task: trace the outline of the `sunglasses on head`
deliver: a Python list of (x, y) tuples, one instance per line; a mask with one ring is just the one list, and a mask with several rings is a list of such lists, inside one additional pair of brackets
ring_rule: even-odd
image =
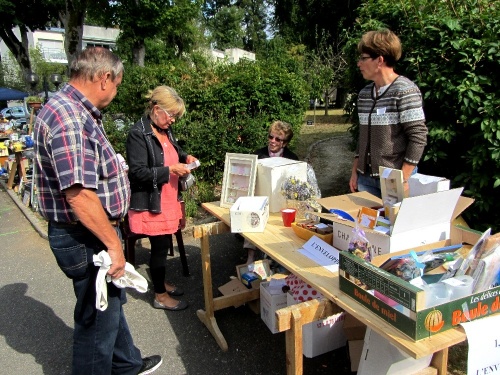
[(268, 138), (269, 140), (273, 140), (273, 139), (279, 142), (283, 142), (284, 140), (284, 139), (277, 137), (274, 136), (270, 134), (269, 133)]

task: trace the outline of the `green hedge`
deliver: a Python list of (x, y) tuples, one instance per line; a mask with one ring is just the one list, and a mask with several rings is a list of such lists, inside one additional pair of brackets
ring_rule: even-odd
[[(420, 172), (451, 178), (453, 187), (464, 186), (466, 195), (475, 198), (474, 206), (467, 210), (465, 216), (470, 225), (476, 229), (493, 228), (495, 232), (500, 228), (500, 200), (496, 199), (500, 182), (500, 63), (500, 10), (498, 2), (482, 0), (464, 0), (449, 2), (438, 2), (431, 0), (411, 0), (394, 2), (389, 0), (369, 0), (359, 10), (359, 25), (350, 41), (350, 56), (354, 56), (353, 50), (362, 32), (383, 26), (388, 27), (399, 35), (403, 44), (403, 58), (395, 70), (415, 81), (424, 95), (424, 106), (429, 132), (428, 143), (424, 159), (419, 165)], [(351, 74), (351, 86), (356, 93), (359, 88), (359, 75)], [(352, 71), (356, 70), (356, 61), (352, 59), (351, 63)]]
[[(168, 85), (174, 87), (185, 101), (187, 111), (183, 118), (175, 122), (174, 130), (178, 139), (185, 144), (184, 149), (200, 159), (201, 165), (195, 172), (197, 179), (212, 182), (214, 185), (221, 182), (226, 152), (249, 153), (267, 144), (267, 129), (272, 121), (279, 120), (289, 122), (298, 135), (303, 121), (303, 116), (308, 104), (308, 94), (305, 81), (301, 75), (285, 68), (271, 59), (258, 61), (241, 61), (236, 64), (200, 64), (194, 67), (179, 61), (175, 64), (149, 67), (126, 66), (123, 82), (115, 99), (107, 109), (108, 121), (119, 112), (128, 120), (128, 126), (139, 119), (145, 109), (146, 103), (144, 96), (148, 90), (160, 85)], [(112, 138), (117, 150), (122, 151), (127, 127), (120, 132), (113, 129), (107, 131)], [(112, 122), (108, 122), (107, 127), (113, 128)]]

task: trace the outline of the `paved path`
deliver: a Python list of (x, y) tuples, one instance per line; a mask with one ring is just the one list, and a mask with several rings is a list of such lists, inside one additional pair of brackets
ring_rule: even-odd
[(350, 193), (349, 188), (349, 183), (354, 155), (349, 149), (349, 143), (351, 139), (351, 135), (347, 134), (346, 135), (338, 136), (319, 141), (310, 146), (308, 150), (308, 154), (306, 158), (313, 167), (315, 171), (316, 177), (323, 197), (345, 194)]
[[(58, 268), (47, 242), (37, 231), (43, 231), (43, 223), (31, 224), (27, 217), (33, 217), (14, 202), (17, 196), (10, 197), (4, 187), (0, 185), (0, 250), (2, 257), (0, 280), (0, 373), (12, 375), (65, 375), (70, 373), (72, 329), (72, 317), (75, 300), (70, 282)], [(170, 281), (184, 288), (190, 307), (182, 312), (169, 312), (152, 309), (151, 304), (153, 296), (152, 290), (142, 295), (133, 291), (128, 294), (128, 302), (125, 306), (126, 314), (135, 342), (145, 355), (160, 354), (164, 357), (164, 364), (154, 375), (201, 375), (286, 374), (284, 333), (272, 335), (259, 316), (245, 306), (225, 309), (216, 313), (218, 324), (229, 345), (229, 352), (222, 352), (208, 331), (197, 318), (196, 310), (204, 308), (199, 242), (186, 234), (185, 241), (191, 277), (183, 277), (179, 257), (168, 258), (167, 271)], [(211, 241), (214, 285), (223, 285), (236, 273), (235, 265), (243, 263), (246, 256), (242, 249), (242, 244), (234, 235), (225, 234), (211, 237)], [(304, 374), (350, 374), (346, 351), (340, 349), (312, 359), (304, 358)], [(137, 269), (149, 280), (148, 247), (138, 247), (137, 252)]]

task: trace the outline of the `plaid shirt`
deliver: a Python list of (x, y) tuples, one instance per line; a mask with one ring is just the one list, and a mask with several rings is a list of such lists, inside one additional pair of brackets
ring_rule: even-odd
[(130, 190), (128, 178), (120, 163), (112, 146), (106, 136), (102, 123), (102, 114), (91, 102), (72, 86), (67, 84), (45, 105), (36, 118), (34, 129), (34, 146), (37, 165), (36, 183), (38, 194), (40, 213), (48, 220), (60, 222), (69, 222), (78, 220), (65, 198), (64, 190), (77, 184), (96, 192), (106, 213), (110, 219), (123, 218), (129, 208)]

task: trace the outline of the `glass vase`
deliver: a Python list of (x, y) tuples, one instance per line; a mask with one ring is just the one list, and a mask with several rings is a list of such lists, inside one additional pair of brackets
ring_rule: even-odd
[(308, 206), (307, 201), (296, 200), (294, 199), (287, 199), (286, 202), (287, 208), (292, 208), (296, 210), (295, 222), (296, 221), (305, 220), (308, 209)]

